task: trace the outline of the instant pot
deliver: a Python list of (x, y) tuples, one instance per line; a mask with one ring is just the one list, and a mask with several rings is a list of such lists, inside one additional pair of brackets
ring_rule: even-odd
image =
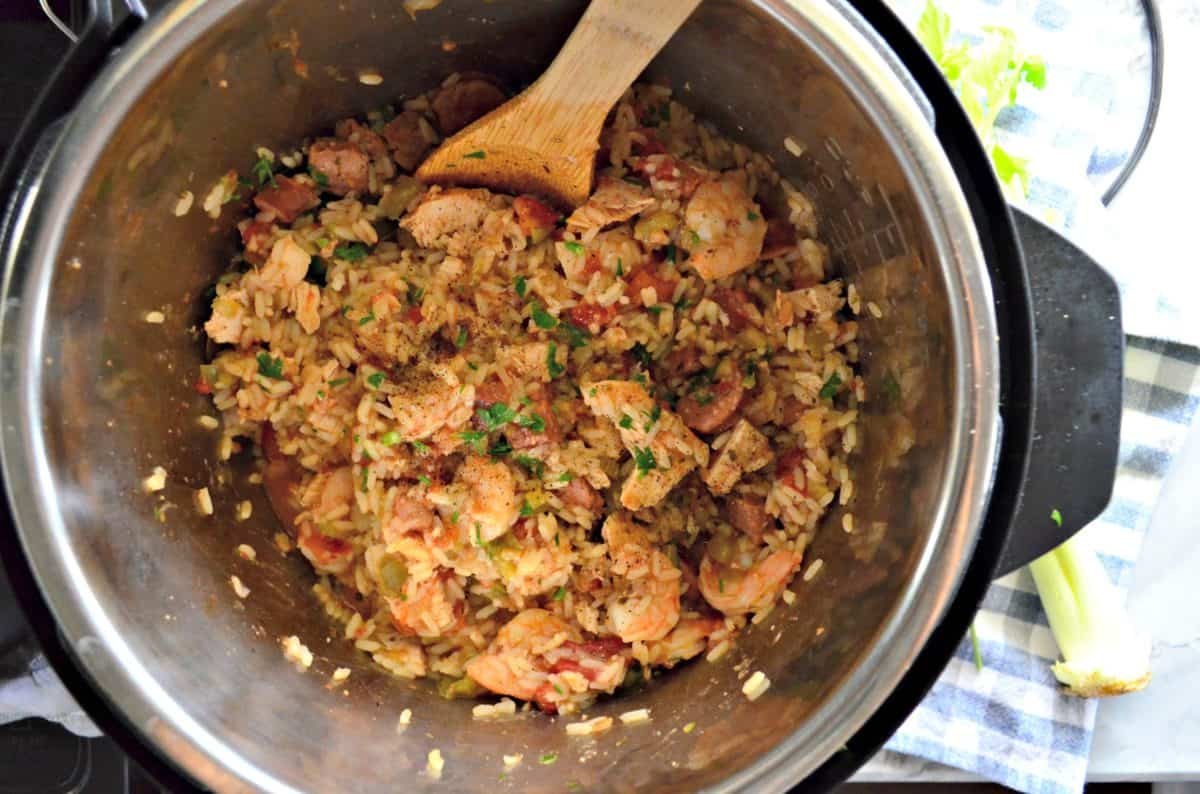
[[(887, 7), (870, 0), (706, 0), (651, 65), (647, 74), (728, 135), (772, 157), (781, 173), (813, 199), (838, 269), (884, 316), (861, 319), (862, 370), (871, 396), (860, 422), (851, 532), (833, 510), (808, 553), (825, 561), (819, 576), (794, 584), (798, 601), (750, 629), (723, 661), (691, 663), (589, 710), (590, 717), (648, 707), (652, 721), (584, 740), (566, 736), (562, 721), (534, 713), (508, 722), (475, 722), (469, 702), (442, 700), (427, 682), (390, 678), (349, 646), (311, 593), (312, 571), (271, 542), (280, 528), (260, 487), (249, 482), (250, 454), (219, 460), (215, 434), (195, 421), (207, 406), (192, 386), (206, 352), (201, 333), (207, 290), (236, 248), (234, 211), (212, 219), (199, 208), (210, 187), (227, 169), (248, 166), (257, 145), (279, 150), (344, 118), (426, 90), (453, 71), (487, 71), (514, 87), (532, 81), (550, 61), (586, 6), (578, 0), (339, 0), (178, 0), (151, 10), (92, 6), (80, 38), (31, 113), (4, 169), (3, 299), (0, 320), (0, 448), (12, 522), (0, 535), (4, 562), (27, 616), (57, 671), (98, 724), (169, 787), (275, 791), (482, 790), (561, 791), (565, 785), (596, 791), (825, 789), (841, 781), (875, 752), (919, 701), (960, 643), (988, 583), (1058, 544), (1102, 511), (1110, 496), (1118, 446), (1123, 342), (1116, 285), (1095, 263), (1036, 220), (1009, 208), (970, 124), (934, 65)], [(278, 640), (294, 633), (318, 658), (306, 674), (285, 661)], [(750, 669), (765, 672), (772, 687), (753, 703), (741, 694), (741, 679)], [(169, 472), (165, 490), (148, 495), (140, 484), (156, 465)], [(210, 488), (217, 513), (203, 517), (189, 501), (200, 487)], [(424, 771), (432, 748), (447, 759), (440, 781)], [(255, 505), (250, 521), (235, 521), (234, 505), (247, 498)], [(197, 206), (180, 218), (173, 211), (185, 190)], [(382, 85), (364, 85), (355, 75), (367, 68), (383, 76)], [(244, 602), (228, 586), (233, 573), (251, 590)], [(336, 666), (353, 670), (347, 682), (326, 686)], [(526, 758), (501, 780), (503, 754)], [(233, 555), (240, 542), (259, 551), (254, 563)]]

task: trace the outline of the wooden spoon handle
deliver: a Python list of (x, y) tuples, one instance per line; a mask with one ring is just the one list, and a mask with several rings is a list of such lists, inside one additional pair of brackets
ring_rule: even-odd
[(551, 65), (523, 98), (527, 107), (552, 104), (556, 114), (548, 125), (543, 118), (539, 127), (557, 139), (560, 134), (578, 135), (585, 117), (598, 133), (604, 118), (612, 107), (699, 4), (700, 0), (592, 0), (587, 10)]

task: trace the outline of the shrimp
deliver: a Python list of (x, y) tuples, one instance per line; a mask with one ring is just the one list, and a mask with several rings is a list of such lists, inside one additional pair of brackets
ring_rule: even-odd
[(527, 609), (517, 614), (498, 633), (486, 651), (466, 664), (467, 675), (481, 686), (493, 692), (535, 702), (543, 710), (551, 713), (577, 711), (591, 701), (597, 691), (611, 692), (623, 681), (628, 661), (625, 645), (612, 638), (584, 641), (575, 627), (544, 609)]
[(780, 550), (772, 553), (746, 570), (742, 570), (718, 563), (706, 554), (701, 563), (699, 579), (699, 588), (706, 601), (712, 606), (727, 615), (736, 615), (760, 611), (773, 604), (785, 588), (801, 562), (801, 556), (792, 550)]
[(714, 280), (732, 275), (754, 264), (760, 256), (767, 227), (758, 206), (747, 194), (740, 180), (728, 176), (718, 181), (708, 181), (700, 185), (685, 209), (685, 222), (693, 234), (688, 245), (691, 256), (689, 262), (705, 280)]
[(638, 466), (621, 487), (620, 503), (629, 510), (637, 510), (654, 505), (661, 501), (684, 476), (698, 465), (707, 466), (710, 449), (688, 429), (677, 414), (659, 405), (638, 382), (620, 380), (610, 380), (584, 385), (582, 389), (585, 402), (595, 415), (609, 420), (617, 425), (622, 442), (639, 460)]
[(410, 577), (405, 583), (403, 594), (393, 597), (386, 597), (393, 623), (400, 632), (424, 637), (442, 637), (456, 633), (466, 622), (466, 603), (461, 589), (450, 572), (446, 571), (420, 581)]
[(602, 533), (612, 560), (613, 592), (606, 602), (610, 629), (625, 642), (660, 640), (674, 628), (680, 618), (681, 573), (666, 555), (651, 544), (644, 532), (626, 512), (611, 514), (602, 527)]
[(320, 323), (320, 316), (319, 312), (321, 297), (320, 288), (313, 284), (302, 282), (293, 289), (292, 303), (296, 319), (306, 334), (313, 334), (318, 330)]
[(724, 619), (717, 617), (684, 618), (662, 639), (647, 643), (648, 659), (646, 663), (653, 666), (663, 666), (669, 668), (698, 655), (714, 644), (715, 637), (725, 629)]
[(258, 283), (263, 287), (270, 289), (288, 290), (302, 282), (309, 269), (311, 257), (295, 240), (290, 233), (276, 240), (263, 267), (256, 273)]
[(340, 574), (347, 570), (354, 558), (354, 547), (346, 540), (331, 534), (345, 522), (354, 508), (354, 482), (352, 468), (343, 467), (316, 475), (305, 489), (300, 501), (307, 511), (301, 514), (297, 534), (297, 545), (317, 570), (333, 574)]
[(487, 543), (505, 534), (517, 520), (519, 511), (515, 478), (511, 470), (503, 463), (491, 461), (485, 457), (474, 455), (467, 458), (456, 474), (457, 479), (466, 485), (469, 496), (460, 520), (477, 542)]

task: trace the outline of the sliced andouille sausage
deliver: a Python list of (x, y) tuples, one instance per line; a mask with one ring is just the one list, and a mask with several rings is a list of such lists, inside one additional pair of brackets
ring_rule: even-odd
[(732, 496), (725, 503), (725, 517), (734, 528), (748, 535), (756, 540), (760, 539), (771, 518), (765, 508), (765, 500), (746, 496)]
[(391, 151), (392, 157), (399, 166), (406, 171), (412, 172), (421, 161), (430, 144), (422, 130), (422, 116), (414, 111), (403, 111), (384, 126), (382, 133)]
[(308, 157), (312, 169), (324, 177), (327, 189), (338, 195), (345, 195), (351, 192), (364, 193), (368, 190), (369, 178), (368, 174), (369, 156), (355, 144), (348, 141), (326, 138), (314, 142), (310, 147)]
[(495, 85), (486, 79), (473, 77), (461, 79), (448, 86), (441, 88), (432, 100), (432, 106), (441, 132), (445, 135), (451, 135), (502, 104), (506, 99), (505, 94)]
[(737, 381), (726, 381), (716, 385), (709, 390), (701, 390), (687, 395), (678, 402), (676, 410), (687, 426), (699, 432), (706, 433), (719, 432), (731, 425), (744, 394), (742, 386)]
[(291, 224), (302, 214), (318, 206), (320, 202), (318, 192), (312, 185), (296, 180), (284, 175), (273, 176), (273, 183), (256, 194), (253, 200), (259, 211), (272, 213), (277, 221), (284, 224)]

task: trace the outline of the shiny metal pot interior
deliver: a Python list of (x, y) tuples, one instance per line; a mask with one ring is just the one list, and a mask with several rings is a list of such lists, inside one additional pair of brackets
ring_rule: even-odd
[[(615, 730), (593, 741), (567, 740), (561, 722), (534, 714), (505, 724), (473, 722), (469, 702), (441, 700), (426, 683), (390, 679), (341, 642), (309, 591), (313, 575), (296, 555), (283, 558), (271, 540), (280, 528), (258, 486), (248, 484), (249, 454), (220, 463), (213, 435), (195, 422), (208, 405), (191, 387), (205, 350), (198, 334), (207, 289), (235, 249), (232, 211), (213, 222), (198, 207), (209, 186), (228, 168), (247, 165), (257, 144), (279, 149), (344, 117), (429, 88), (455, 69), (490, 71), (516, 86), (537, 77), (582, 11), (583, 3), (566, 0), (449, 0), (412, 18), (396, 0), (179, 0), (155, 15), (115, 57), (68, 120), (44, 168), (36, 173), (14, 217), (24, 240), (5, 285), (2, 400), (5, 476), (27, 556), (62, 631), (97, 687), (148, 741), (198, 781), (218, 790), (482, 789), (496, 784), (503, 753), (524, 753), (526, 762), (509, 776), (525, 791), (561, 791), (566, 780), (593, 790), (785, 789), (835, 752), (895, 687), (954, 593), (985, 511), (998, 439), (996, 330), (988, 281), (966, 203), (920, 108), (876, 41), (846, 7), (834, 2), (707, 0), (649, 69), (702, 117), (775, 159), (784, 175), (814, 198), (839, 267), (885, 315), (862, 321), (863, 366), (872, 394), (855, 459), (854, 532), (842, 531), (842, 509), (832, 512), (810, 552), (826, 561), (820, 577), (798, 586), (798, 606), (778, 609), (720, 663), (695, 662), (663, 676), (635, 694), (597, 704), (592, 716), (650, 707), (652, 724)], [(278, 638), (297, 633), (319, 657), (303, 675), (284, 661)], [(738, 671), (764, 670), (773, 686), (757, 703), (742, 697)], [(142, 492), (140, 481), (157, 464), (170, 472), (163, 499)], [(191, 506), (191, 490), (211, 489), (217, 515), (203, 518)], [(440, 784), (420, 774), (433, 747), (447, 758)], [(183, 189), (197, 194), (197, 207), (180, 219), (171, 210)], [(328, 674), (339, 665), (354, 670), (346, 684), (328, 690)], [(354, 75), (368, 66), (385, 76), (381, 86), (363, 86)], [(237, 523), (232, 508), (243, 498), (254, 502), (253, 519)], [(240, 541), (258, 549), (257, 565), (234, 558)], [(252, 593), (237, 600), (227, 580), (235, 571)], [(785, 135), (807, 146), (799, 159), (783, 149)], [(397, 735), (397, 714), (410, 707), (413, 724)], [(167, 313), (164, 326), (143, 322), (148, 309)], [(914, 428), (912, 449), (896, 440)]]

